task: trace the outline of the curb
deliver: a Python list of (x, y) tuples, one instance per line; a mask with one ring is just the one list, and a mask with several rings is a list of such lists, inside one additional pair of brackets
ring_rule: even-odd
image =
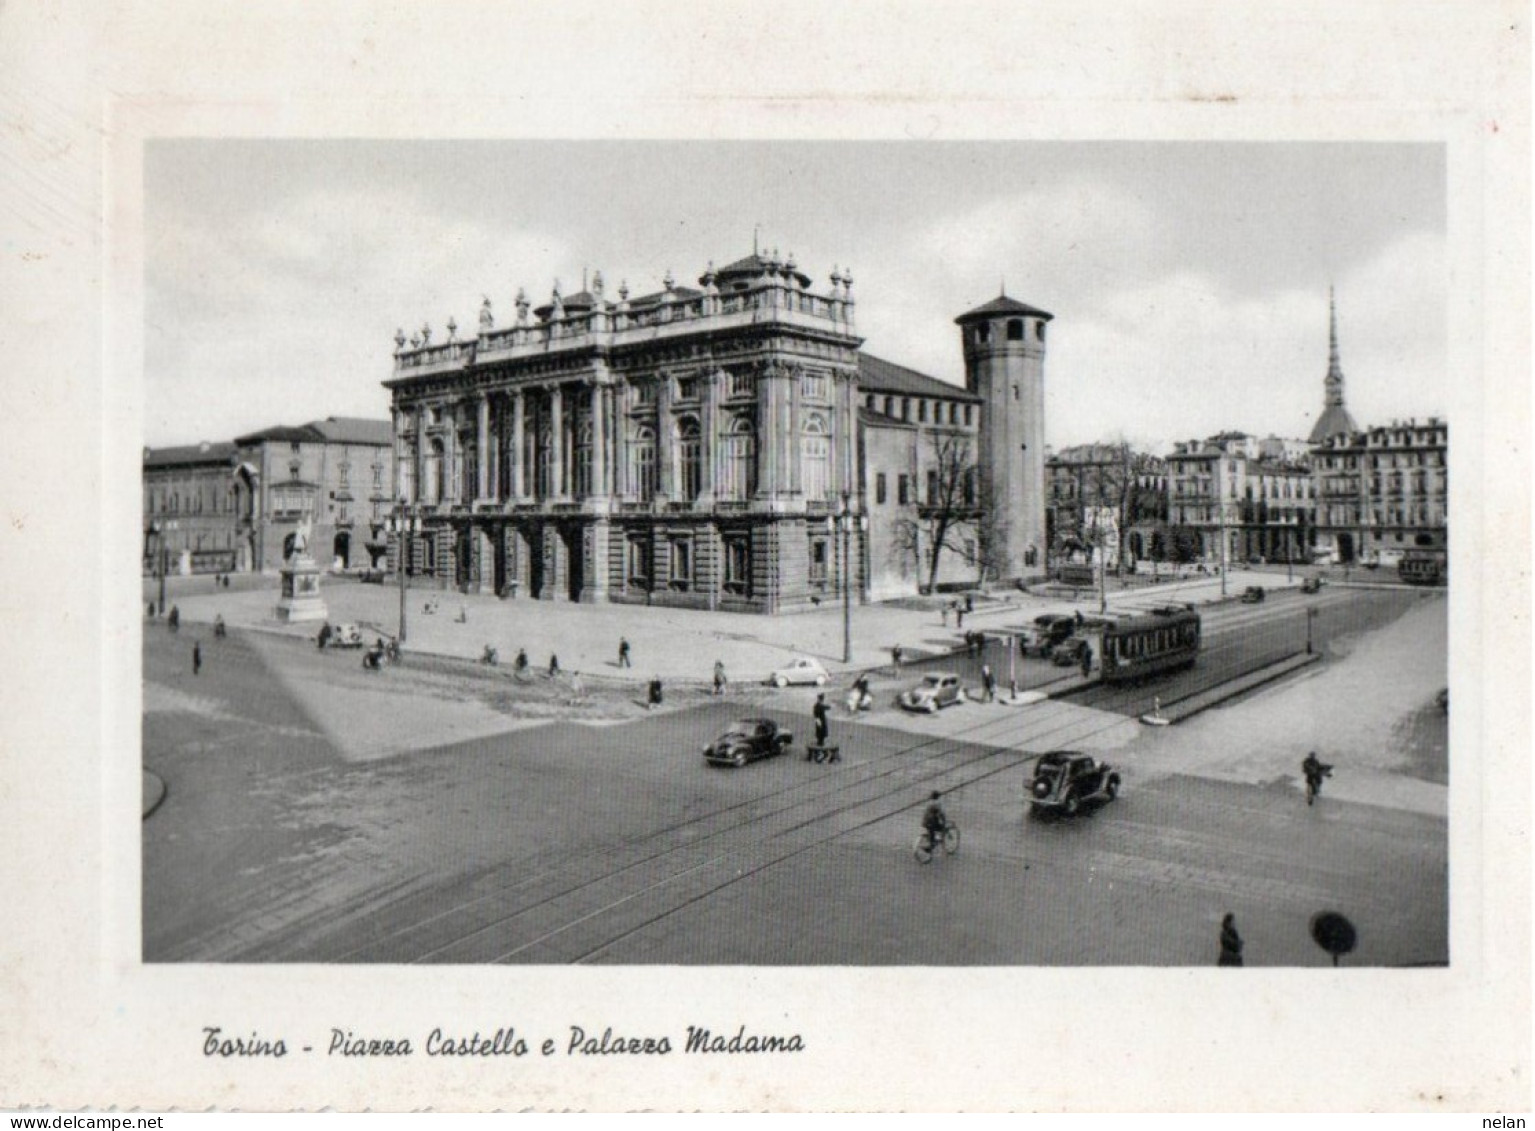
[(142, 772), (142, 814), (141, 819), (147, 820), (156, 810), (164, 800), (167, 794), (167, 788), (163, 780), (151, 770), (144, 768)]
[(1265, 684), (1272, 682), (1322, 659), (1321, 653), (1299, 653), (1218, 686), (1163, 707), (1161, 716), (1170, 724), (1175, 724)]

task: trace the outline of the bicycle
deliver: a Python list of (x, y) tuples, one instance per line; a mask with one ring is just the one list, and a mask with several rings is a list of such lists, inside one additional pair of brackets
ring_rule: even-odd
[(926, 864), (931, 861), (937, 853), (937, 848), (940, 843), (945, 854), (952, 855), (958, 851), (960, 840), (960, 833), (957, 825), (951, 822), (944, 827), (935, 845), (932, 830), (924, 829), (917, 839), (914, 846), (914, 854), (918, 862)]

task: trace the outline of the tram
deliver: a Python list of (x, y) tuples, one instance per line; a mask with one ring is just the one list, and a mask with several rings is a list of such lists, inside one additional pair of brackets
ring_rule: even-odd
[(1163, 672), (1191, 667), (1197, 659), (1201, 636), (1201, 618), (1192, 605), (1170, 605), (1132, 614), (1102, 616), (1094, 619), (1100, 626), (1099, 655), (1101, 659), (1101, 678), (1106, 683), (1130, 682)]
[(1447, 583), (1447, 557), (1441, 554), (1420, 552), (1405, 554), (1399, 563), (1398, 570), (1401, 580), (1409, 584), (1428, 586), (1439, 586)]

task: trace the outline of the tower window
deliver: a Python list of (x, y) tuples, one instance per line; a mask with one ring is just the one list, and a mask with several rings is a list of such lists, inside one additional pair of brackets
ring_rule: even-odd
[(1045, 340), (1046, 332), (1045, 324), (1042, 320), (1035, 322), (1034, 326), (1036, 339), (1042, 342)]
[(1012, 341), (1022, 341), (1024, 338), (1024, 325), (1022, 319), (1012, 319), (1007, 322), (1007, 340)]
[(990, 324), (982, 322), (976, 328), (975, 335), (977, 343), (987, 343), (990, 339)]
[(964, 408), (964, 424), (967, 426), (971, 426), (973, 422), (973, 405), (967, 404)]

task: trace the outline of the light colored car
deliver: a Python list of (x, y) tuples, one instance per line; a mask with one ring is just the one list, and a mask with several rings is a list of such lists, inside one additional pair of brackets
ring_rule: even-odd
[(924, 677), (922, 683), (900, 695), (899, 702), (903, 708), (935, 713), (942, 707), (965, 701), (966, 697), (958, 676), (950, 673), (933, 673)]
[(790, 685), (808, 685), (823, 686), (829, 681), (829, 674), (822, 664), (812, 658), (799, 658), (782, 668), (775, 670), (770, 676), (768, 682), (780, 688)]

